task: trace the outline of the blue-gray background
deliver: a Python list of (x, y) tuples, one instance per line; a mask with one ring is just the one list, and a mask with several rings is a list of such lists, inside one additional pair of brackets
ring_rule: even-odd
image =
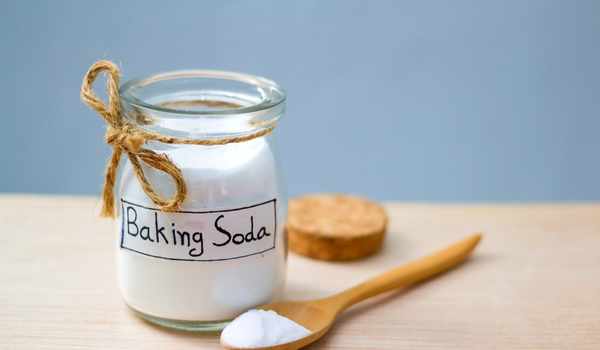
[(18, 1), (2, 2), (0, 28), (2, 45), (0, 91), (2, 102), (0, 192), (98, 194), (109, 149), (103, 142), (103, 121), (78, 100), (81, 79), (89, 65), (102, 57), (121, 64), (126, 78), (181, 68), (208, 68), (240, 71), (266, 76), (279, 82), (289, 93), (288, 114), (277, 131), (291, 195), (313, 191), (357, 192), (378, 199), (464, 201), (600, 200), (600, 1), (544, 1), (209, 1)]

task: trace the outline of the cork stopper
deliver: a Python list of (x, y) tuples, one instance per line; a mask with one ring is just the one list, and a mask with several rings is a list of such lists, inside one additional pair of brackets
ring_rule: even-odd
[(351, 260), (367, 256), (377, 252), (382, 246), (387, 226), (388, 219), (383, 207), (376, 203), (360, 197), (338, 194), (313, 194), (291, 199), (289, 203), (289, 212), (286, 227), (289, 243), (289, 248), (294, 252), (316, 259), (336, 261)]

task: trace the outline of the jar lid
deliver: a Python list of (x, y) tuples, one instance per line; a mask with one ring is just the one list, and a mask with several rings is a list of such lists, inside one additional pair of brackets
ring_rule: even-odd
[(376, 203), (360, 197), (340, 194), (315, 194), (300, 197), (290, 200), (288, 219), (286, 226), (290, 250), (302, 255), (323, 260), (348, 260), (355, 259), (370, 255), (376, 252), (381, 248), (387, 227), (388, 218), (383, 207)]

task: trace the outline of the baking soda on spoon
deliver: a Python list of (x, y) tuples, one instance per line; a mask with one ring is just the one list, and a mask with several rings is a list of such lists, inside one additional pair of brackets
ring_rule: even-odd
[(278, 314), (274, 311), (256, 310), (250, 310), (237, 317), (226, 327), (221, 334), (221, 345), (237, 348), (249, 348), (268, 347), (291, 342), (308, 336), (311, 332), (301, 325), (285, 317)]

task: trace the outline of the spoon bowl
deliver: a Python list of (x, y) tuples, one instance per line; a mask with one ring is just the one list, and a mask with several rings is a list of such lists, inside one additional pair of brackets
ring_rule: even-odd
[(236, 347), (224, 343), (220, 344), (227, 350), (246, 350), (250, 349), (271, 350), (293, 350), (302, 348), (320, 339), (334, 324), (338, 314), (354, 304), (379, 294), (418, 283), (449, 270), (465, 260), (478, 244), (481, 238), (481, 234), (475, 234), (449, 246), (433, 254), (393, 269), (374, 278), (342, 292), (323, 299), (304, 301), (289, 301), (272, 303), (257, 307), (258, 309), (275, 311), (280, 315), (296, 322), (311, 331), (310, 335), (291, 342), (265, 347), (244, 348)]
[(316, 301), (303, 302), (299, 301), (292, 301), (268, 304), (258, 308), (265, 310), (271, 310), (276, 312), (281, 315), (291, 319), (307, 328), (312, 332), (316, 332), (322, 329), (329, 327), (336, 318), (336, 314), (334, 309), (328, 307), (318, 300)]
[(253, 348), (245, 348), (235, 347), (224, 343), (220, 344), (226, 349), (231, 350), (246, 350), (250, 349), (271, 350), (283, 350), (300, 349), (320, 339), (331, 327), (334, 323), (336, 318), (336, 313), (332, 309), (325, 306), (316, 301), (300, 302), (302, 301), (285, 301), (287, 302), (274, 303), (261, 306), (256, 308), (263, 310), (271, 310), (301, 325), (310, 331), (310, 335), (294, 341), (267, 347)]

